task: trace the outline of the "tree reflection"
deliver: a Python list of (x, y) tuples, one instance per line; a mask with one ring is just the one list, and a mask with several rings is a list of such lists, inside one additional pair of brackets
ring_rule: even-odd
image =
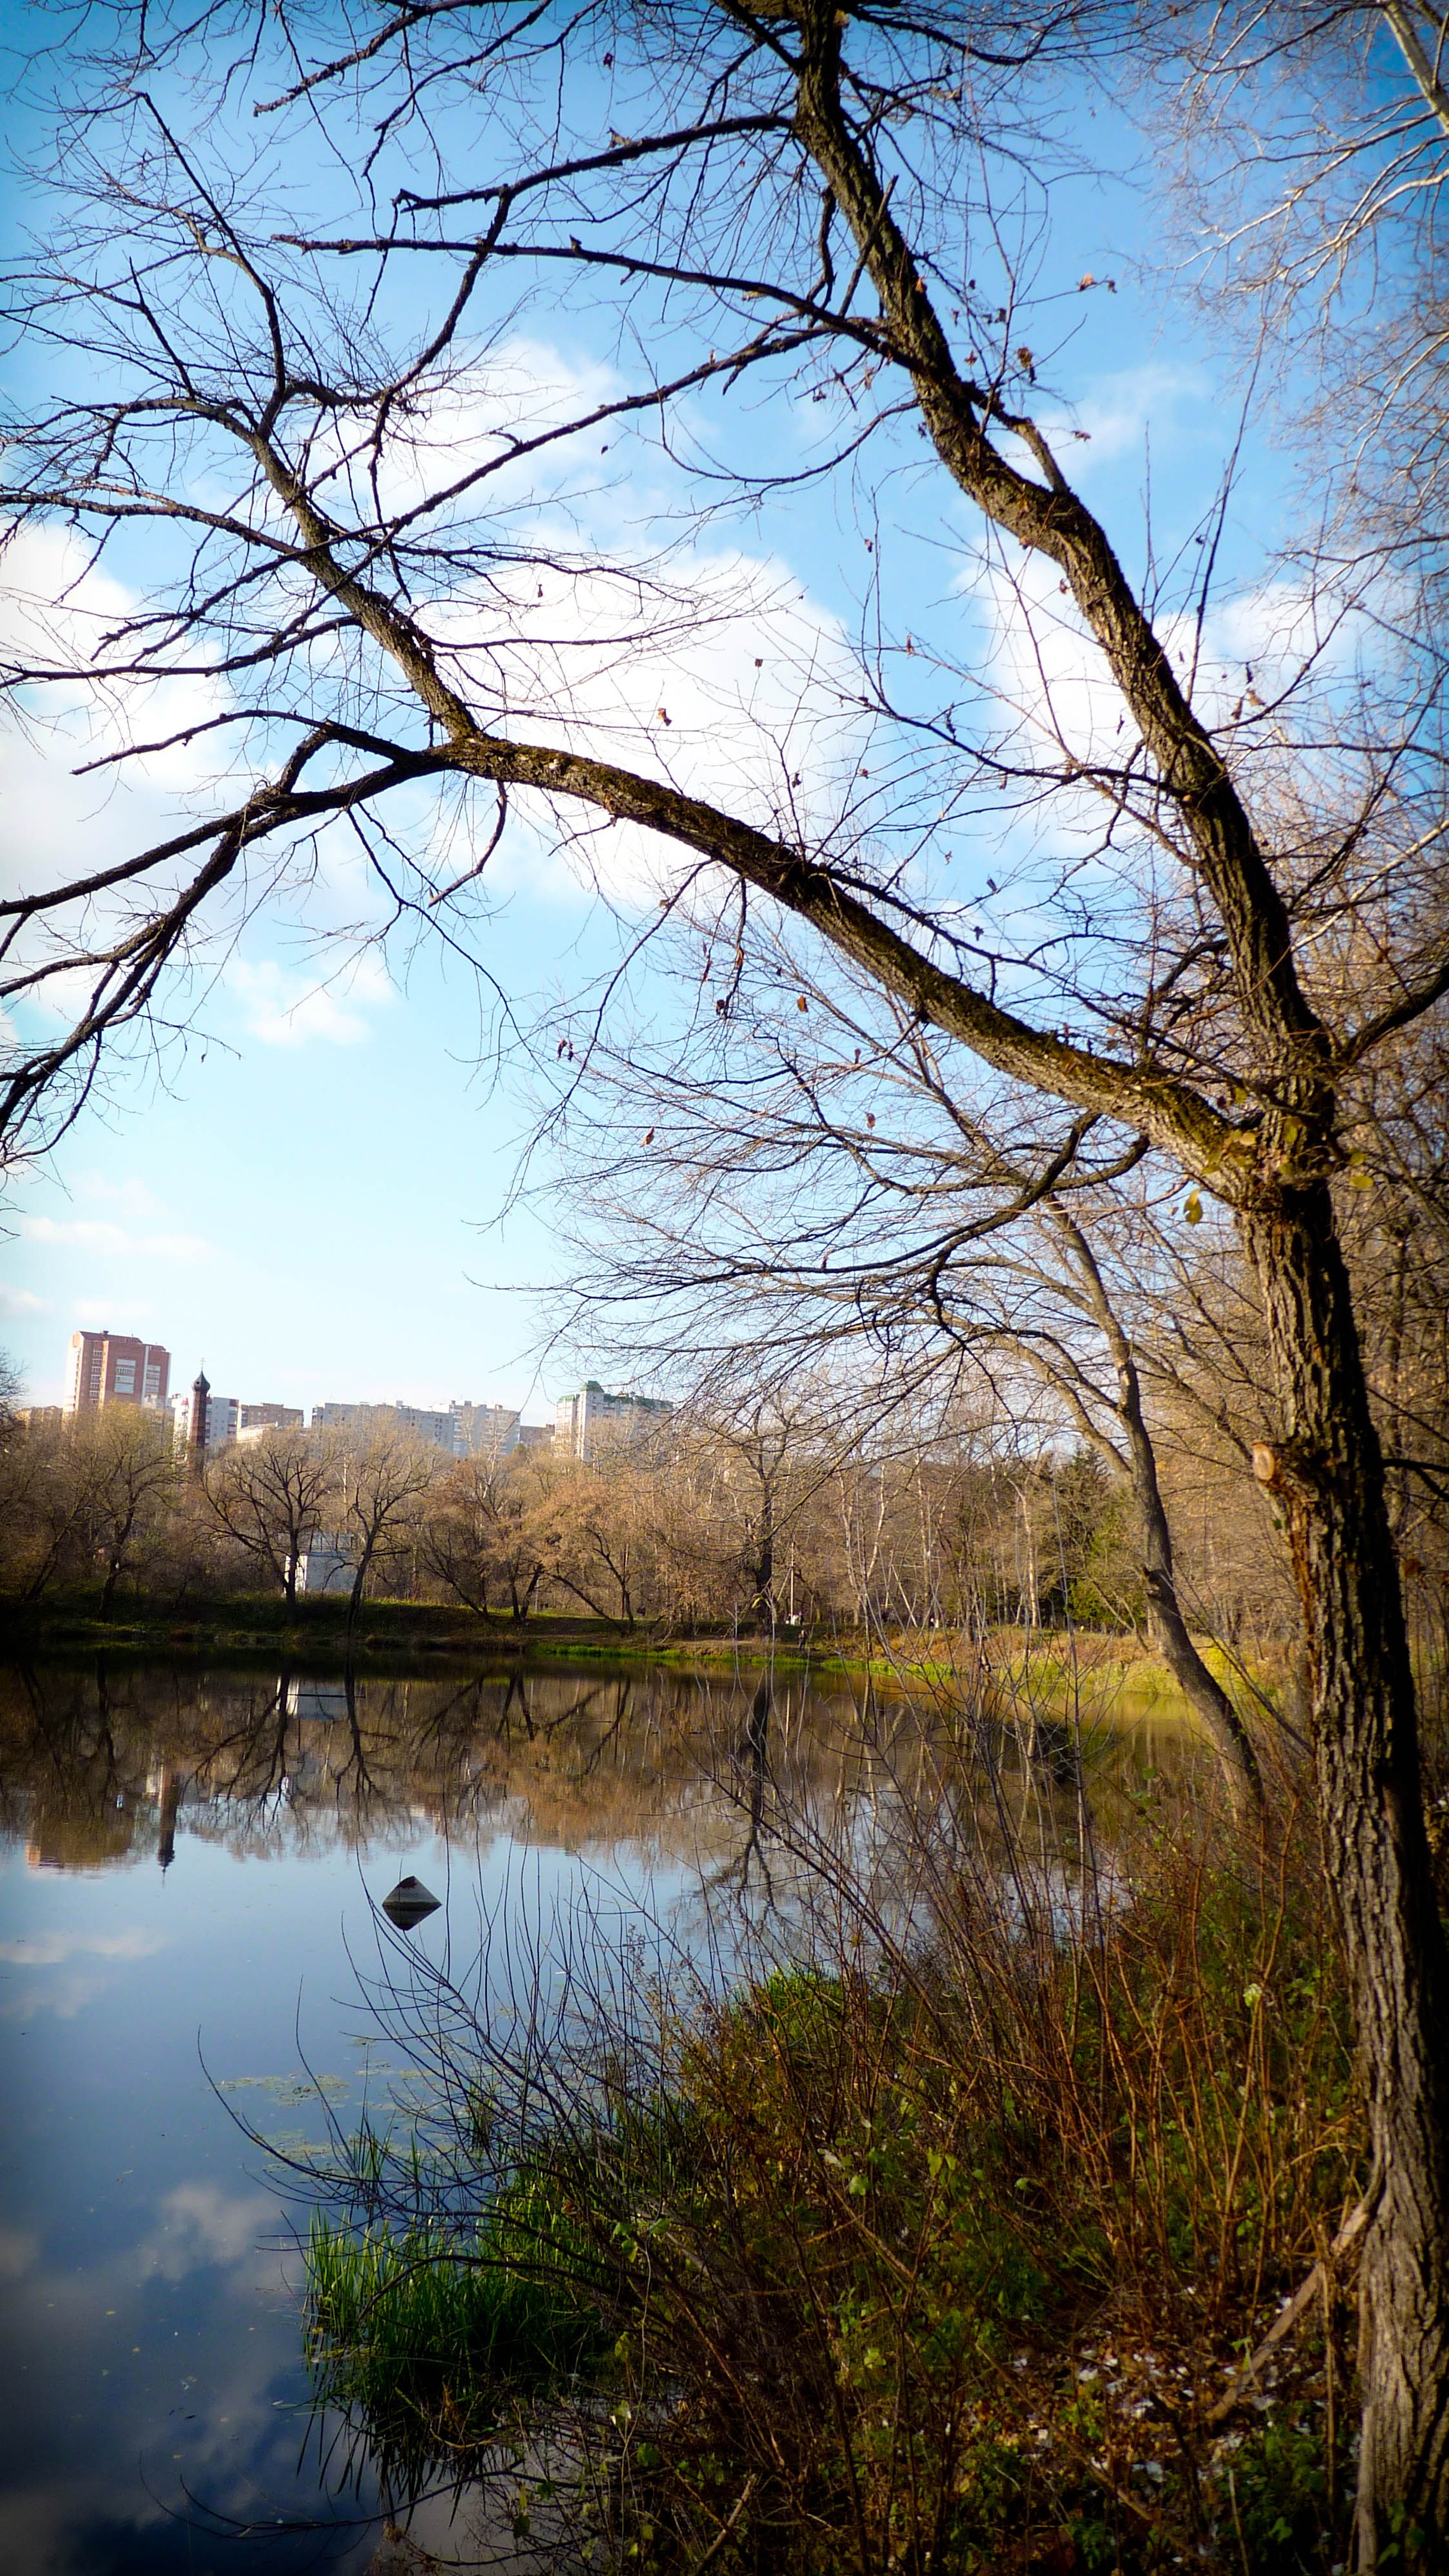
[[(701, 1886), (751, 1902), (779, 1902), (781, 1861), (843, 1834), (857, 1840), (884, 1803), (934, 1796), (945, 1760), (958, 1760), (966, 1727), (985, 1815), (1013, 1801), (1017, 1827), (1040, 1806), (1055, 1846), (1061, 1817), (1082, 1805), (1077, 1741), (1038, 1715), (1019, 1727), (973, 1714), (969, 1700), (922, 1706), (901, 1693), (758, 1676), (703, 1677), (661, 1667), (575, 1672), (521, 1666), (470, 1675), (385, 1677), (127, 1667), (101, 1661), (82, 1667), (0, 1668), (0, 1826), (41, 1868), (109, 1867), (153, 1856), (170, 1869), (190, 1836), (251, 1854), (415, 1843), (420, 1825), (443, 1837), (485, 1843), (498, 1836), (605, 1857), (624, 1848), (701, 1868)], [(1125, 1738), (1093, 1755), (1095, 1797), (1111, 1801), (1142, 1760)], [(1155, 1770), (1192, 1767), (1191, 1742), (1160, 1737), (1149, 1749)]]

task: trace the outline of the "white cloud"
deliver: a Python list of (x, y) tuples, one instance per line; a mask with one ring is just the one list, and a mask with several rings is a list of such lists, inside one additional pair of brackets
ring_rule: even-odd
[[(1096, 378), (1091, 391), (1067, 413), (1043, 416), (1042, 430), (1075, 474), (1112, 462), (1131, 452), (1144, 453), (1149, 434), (1167, 441), (1182, 430), (1185, 406), (1202, 404), (1208, 383), (1201, 368), (1151, 363)], [(1073, 433), (1085, 433), (1080, 442)]]
[[(571, 359), (552, 345), (518, 335), (462, 376), (423, 393), (406, 414), (395, 410), (377, 477), (377, 490), (388, 513), (410, 509), (487, 464), (494, 470), (459, 505), (468, 513), (537, 507), (541, 498), (555, 497), (584, 470), (597, 503), (603, 448), (637, 436), (628, 418), (563, 436), (570, 424), (596, 413), (625, 393), (625, 381), (612, 366), (589, 359)], [(373, 462), (370, 435), (359, 461), (358, 507), (365, 516), (375, 507), (371, 485)], [(517, 466), (509, 462), (510, 451), (553, 433), (552, 444), (531, 451)], [(450, 503), (429, 519), (429, 525), (446, 524)]]
[[(0, 732), (0, 807), (6, 819), (0, 862), (4, 882), (27, 887), (60, 883), (132, 846), (143, 847), (173, 823), (188, 795), (226, 775), (226, 736), (199, 730), (228, 703), (218, 684), (201, 678), (106, 682), (88, 676), (127, 648), (108, 641), (138, 607), (138, 598), (109, 572), (90, 563), (87, 549), (72, 531), (31, 526), (13, 536), (0, 566), (0, 650), (23, 668), (75, 674), (28, 690), (29, 733), (10, 721)], [(169, 741), (169, 748), (140, 754), (123, 767), (73, 775), (82, 765), (151, 741)]]
[(363, 1013), (393, 1000), (395, 991), (377, 955), (369, 952), (345, 962), (323, 981), (287, 969), (277, 960), (232, 959), (223, 978), (240, 1001), (248, 1033), (267, 1045), (294, 1047), (313, 1040), (339, 1045), (356, 1044), (372, 1035), (371, 1022)]
[[(794, 842), (833, 821), (840, 786), (854, 768), (863, 723), (857, 663), (837, 619), (802, 595), (797, 580), (780, 561), (721, 551), (678, 559), (659, 578), (595, 561), (583, 568), (531, 570), (485, 600), (456, 601), (429, 621), (441, 644), (454, 655), (474, 698), (523, 735), (610, 761), (708, 801)], [(583, 856), (569, 860), (571, 884), (587, 877), (624, 901), (650, 900), (685, 862), (642, 828), (626, 823), (590, 833)], [(540, 885), (536, 852), (518, 840), (496, 874), (499, 883)], [(563, 801), (564, 819), (588, 823), (589, 810)], [(456, 854), (438, 850), (440, 874)]]
[(15, 1290), (0, 1282), (0, 1311), (16, 1315), (44, 1313), (50, 1310), (47, 1301), (26, 1290)]
[(177, 1233), (139, 1235), (108, 1221), (85, 1219), (53, 1219), (42, 1215), (18, 1218), (17, 1231), (24, 1238), (46, 1247), (78, 1249), (96, 1255), (129, 1258), (141, 1257), (190, 1264), (214, 1257), (214, 1247), (202, 1237)]
[(1086, 631), (1073, 602), (1062, 594), (1055, 566), (1032, 555), (1011, 572), (997, 557), (973, 568), (961, 585), (969, 591), (985, 631), (980, 670), (1000, 709), (1000, 721), (1018, 724), (1026, 734), (1025, 757), (1039, 761), (1108, 759), (1128, 738), (1124, 703), (1097, 644)]
[[(468, 591), (421, 612), (481, 710), (529, 737), (588, 750), (720, 804), (793, 841), (812, 838), (833, 823), (865, 729), (855, 657), (838, 619), (805, 597), (786, 563), (725, 548), (675, 552), (667, 523), (671, 473), (637, 427), (611, 422), (501, 472), (458, 506), (498, 530), (500, 561)], [(152, 838), (236, 788), (231, 733), (207, 734), (118, 774), (71, 779), (68, 763), (222, 713), (227, 699), (211, 682), (176, 682), (142, 696), (125, 684), (92, 706), (79, 687), (59, 693), (55, 728), (37, 741), (0, 744), (0, 791), (27, 883), (61, 881)], [(384, 506), (407, 505), (454, 482), (469, 466), (602, 406), (624, 389), (613, 369), (519, 337), (395, 424), (380, 470)], [(590, 882), (624, 903), (645, 905), (690, 862), (634, 825), (605, 826), (581, 804), (559, 807), (564, 832), (585, 827), (560, 858), (539, 798), (522, 796), (489, 886), (571, 901)], [(317, 973), (265, 955), (233, 957), (220, 973), (251, 1037), (273, 1047), (361, 1044), (391, 988), (375, 956)], [(67, 656), (81, 668), (137, 603), (120, 579), (87, 566), (83, 547), (63, 531), (40, 531), (11, 555), (8, 622), (22, 654)], [(302, 915), (311, 931), (343, 942), (376, 901), (368, 858), (354, 832), (328, 828), (319, 835)], [(388, 816), (444, 883), (465, 873), (492, 818), (476, 803), (461, 833), (429, 791), (394, 798)], [(36, 997), (37, 1007), (70, 1013), (84, 998), (58, 978)]]
[[(1029, 755), (1039, 760), (1110, 764), (1137, 740), (1136, 728), (1102, 654), (1049, 562), (1033, 556), (1010, 572), (998, 559), (972, 568), (960, 585), (973, 601), (985, 629), (985, 647), (979, 667), (1004, 716), (1019, 722)], [(1158, 615), (1155, 629), (1201, 718), (1212, 727), (1241, 723), (1248, 745), (1253, 715), (1287, 694), (1310, 672), (1330, 680), (1348, 666), (1363, 635), (1362, 620), (1343, 604), (1278, 579), (1211, 603), (1200, 627), (1192, 614)]]
[(143, 1180), (129, 1175), (116, 1180), (104, 1172), (93, 1168), (78, 1173), (72, 1186), (76, 1197), (116, 1210), (120, 1218), (135, 1228), (163, 1220), (170, 1212), (166, 1203)]

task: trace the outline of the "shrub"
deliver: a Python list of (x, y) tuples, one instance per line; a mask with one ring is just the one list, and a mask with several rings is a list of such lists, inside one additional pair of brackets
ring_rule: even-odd
[[(948, 1829), (944, 1810), (917, 1822), (913, 1876), (887, 1903), (878, 1881), (835, 1879), (835, 1952), (767, 1962), (732, 1994), (682, 2011), (636, 1991), (629, 2028), (555, 2063), (550, 2112), (491, 2191), (476, 2241), (426, 2230), (352, 2245), (313, 2233), (313, 2345), (320, 2386), (359, 2411), (373, 2440), (455, 2458), (501, 2420), (504, 2406), (569, 2387), (579, 2406), (575, 2456), (604, 2478), (615, 2540), (635, 2565), (694, 2568), (708, 2552), (780, 2576), (877, 2571), (1114, 2567), (1124, 2572), (1182, 2561), (1277, 2571), (1328, 2568), (1340, 2547), (1332, 2352), (1320, 2339), (1289, 2351), (1245, 2439), (1240, 2417), (1214, 2427), (1213, 2405), (1276, 2296), (1296, 2282), (1358, 2191), (1358, 2131), (1346, 2015), (1316, 1871), (1288, 1835), (1272, 1864), (1212, 1863), (1144, 1797), (1113, 1869), (1068, 1876), (1001, 1821), (995, 1848)], [(474, 2025), (488, 2058), (492, 2156), (507, 2053)]]

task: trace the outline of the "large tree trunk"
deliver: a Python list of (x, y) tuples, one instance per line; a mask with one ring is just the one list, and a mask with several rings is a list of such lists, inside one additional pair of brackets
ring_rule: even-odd
[(1243, 1226), (1264, 1296), (1283, 1420), (1283, 1441), (1255, 1452), (1255, 1472), (1281, 1502), (1304, 1612), (1318, 1784), (1326, 1859), (1341, 1919), (1367, 2102), (1374, 2212), (1361, 2259), (1362, 2444), (1356, 2528), (1356, 2565), (1368, 2571), (1397, 2543), (1393, 2567), (1438, 2572), (1449, 2566), (1449, 1951), (1434, 1894), (1423, 1814), (1414, 1689), (1377, 1434), (1371, 1417), (1351, 1297), (1327, 1186), (1321, 1182), (1249, 1211)]

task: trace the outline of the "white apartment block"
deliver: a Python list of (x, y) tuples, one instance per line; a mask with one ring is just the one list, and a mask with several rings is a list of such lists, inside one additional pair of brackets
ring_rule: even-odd
[(311, 1428), (346, 1428), (368, 1438), (400, 1434), (427, 1442), (451, 1455), (456, 1454), (453, 1409), (415, 1407), (401, 1402), (390, 1404), (382, 1403), (329, 1401), (312, 1408)]
[(657, 1431), (673, 1407), (664, 1399), (609, 1393), (596, 1381), (588, 1381), (577, 1395), (558, 1400), (553, 1447), (556, 1453), (589, 1464), (610, 1450), (637, 1445)]
[(489, 1406), (455, 1400), (450, 1407), (453, 1429), (453, 1452), (459, 1456), (499, 1457), (509, 1454), (518, 1446), (521, 1425), (519, 1411), (502, 1406)]
[(348, 1428), (366, 1437), (398, 1432), (431, 1444), (452, 1457), (499, 1457), (510, 1454), (520, 1443), (520, 1416), (516, 1409), (454, 1399), (447, 1408), (428, 1408), (401, 1403), (328, 1402), (312, 1408), (312, 1428)]
[[(210, 1456), (237, 1441), (241, 1408), (238, 1398), (221, 1396), (208, 1390), (207, 1404), (206, 1454)], [(192, 1415), (194, 1390), (188, 1390), (170, 1398), (174, 1449), (179, 1454), (190, 1451), (192, 1442)]]

